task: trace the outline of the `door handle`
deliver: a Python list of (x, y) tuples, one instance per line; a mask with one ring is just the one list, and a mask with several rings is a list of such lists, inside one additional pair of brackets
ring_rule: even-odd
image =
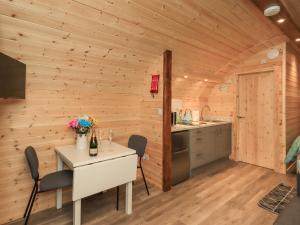
[(242, 119), (246, 117), (241, 116), (237, 116), (238, 119)]

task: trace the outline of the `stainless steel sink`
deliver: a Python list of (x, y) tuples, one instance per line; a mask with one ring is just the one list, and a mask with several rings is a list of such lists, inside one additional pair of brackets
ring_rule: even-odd
[(199, 125), (203, 125), (211, 123), (208, 121), (201, 121), (200, 120)]

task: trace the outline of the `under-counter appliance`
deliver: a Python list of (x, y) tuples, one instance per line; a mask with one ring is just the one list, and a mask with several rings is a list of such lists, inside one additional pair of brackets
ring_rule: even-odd
[(172, 132), (172, 185), (175, 185), (183, 181), (187, 180), (190, 176), (190, 167), (189, 146), (189, 131), (180, 131), (176, 132)]

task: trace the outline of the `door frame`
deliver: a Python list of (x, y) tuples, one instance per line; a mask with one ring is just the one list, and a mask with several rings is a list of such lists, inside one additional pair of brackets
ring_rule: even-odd
[(237, 161), (240, 161), (239, 149), (239, 142), (238, 144), (239, 136), (238, 112), (239, 106), (239, 77), (245, 75), (267, 72), (273, 72), (274, 83), (275, 87), (275, 95), (280, 97), (275, 102), (275, 106), (276, 112), (275, 116), (276, 120), (275, 124), (276, 128), (276, 141), (275, 146), (279, 146), (275, 150), (274, 171), (281, 173), (286, 173), (286, 167), (284, 163), (284, 159), (286, 154), (286, 150), (285, 129), (285, 114), (284, 116), (285, 108), (285, 96), (284, 89), (283, 85), (285, 84), (285, 78), (282, 74), (282, 70), (280, 66), (271, 66), (273, 67), (268, 67), (251, 70), (245, 70), (239, 71), (235, 73), (235, 81), (236, 85), (235, 94), (235, 102), (236, 100), (235, 107), (233, 117), (234, 126), (233, 139), (233, 153), (231, 157), (232, 158)]

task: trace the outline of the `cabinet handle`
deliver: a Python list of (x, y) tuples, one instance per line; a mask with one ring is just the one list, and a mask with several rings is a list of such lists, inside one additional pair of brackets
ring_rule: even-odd
[(198, 138), (195, 140), (200, 141), (202, 140), (202, 138)]

